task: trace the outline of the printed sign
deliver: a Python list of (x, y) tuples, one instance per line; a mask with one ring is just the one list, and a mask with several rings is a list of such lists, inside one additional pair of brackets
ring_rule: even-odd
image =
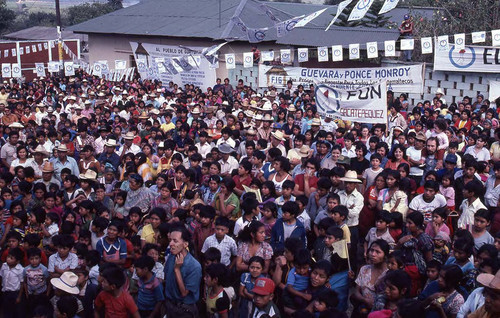
[(446, 51), (441, 51), (435, 50), (434, 59), (434, 70), (469, 72), (477, 72), (500, 73), (500, 62), (499, 58), (500, 52), (500, 48), (472, 46), (467, 46), (460, 50), (453, 45)]
[(409, 65), (389, 67), (367, 68), (313, 68), (273, 66), (259, 65), (259, 87), (267, 87), (273, 85), (278, 88), (284, 88), (288, 80), (292, 80), (295, 86), (301, 84), (305, 87), (316, 83), (323, 84), (333, 87), (350, 90), (369, 85), (372, 85), (386, 79), (388, 89), (398, 92), (415, 93), (422, 93), (423, 85), (423, 64), (416, 65)]

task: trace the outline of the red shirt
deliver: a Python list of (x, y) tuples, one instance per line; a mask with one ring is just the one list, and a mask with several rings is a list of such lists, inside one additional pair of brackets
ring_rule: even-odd
[(237, 176), (233, 176), (233, 180), (235, 183), (235, 188), (236, 188), (243, 191), (244, 190), (243, 185), (249, 187), (252, 181), (252, 180), (251, 176), (249, 176), (244, 180), (242, 182), (239, 175), (235, 175)]
[[(299, 186), (298, 190), (304, 192), (305, 186), (304, 174), (300, 174), (295, 177), (295, 184)], [(309, 184), (310, 188), (316, 188), (317, 190), (317, 181), (319, 180), (318, 177), (314, 176), (310, 176), (309, 179)]]
[(118, 297), (114, 297), (112, 294), (105, 291), (101, 291), (96, 298), (94, 303), (97, 310), (101, 310), (104, 306), (105, 312), (105, 317), (108, 318), (121, 318), (119, 317), (128, 318), (139, 310), (133, 299), (131, 295), (127, 291), (122, 289), (121, 293)]

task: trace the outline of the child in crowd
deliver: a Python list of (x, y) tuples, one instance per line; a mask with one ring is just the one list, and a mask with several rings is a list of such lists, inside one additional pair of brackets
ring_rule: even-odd
[(479, 209), (474, 215), (474, 224), (471, 232), (474, 239), (474, 250), (477, 252), (482, 245), (486, 244), (493, 244), (494, 240), (493, 236), (487, 230), (490, 225), (491, 221), (491, 212), (486, 209)]
[(227, 314), (231, 309), (231, 304), (235, 295), (232, 287), (224, 288), (227, 277), (227, 267), (220, 263), (216, 263), (208, 266), (204, 277), (206, 292), (205, 290), (206, 313), (211, 317), (219, 317), (223, 314)]
[(389, 270), (393, 270), (404, 269), (405, 264), (404, 261), (403, 253), (397, 250), (390, 253), (387, 260), (387, 267)]
[(440, 232), (443, 232), (449, 235), (450, 235), (450, 230), (446, 223), (447, 215), (447, 209), (444, 207), (443, 207), (435, 209), (432, 213), (432, 222), (429, 222), (426, 227), (425, 232), (427, 234), (433, 238)]
[(443, 264), (437, 260), (433, 259), (427, 263), (426, 271), (426, 275), (427, 279), (424, 288), (432, 282), (437, 280), (439, 278), (439, 274)]
[(231, 237), (227, 235), (229, 231), (231, 225), (231, 221), (226, 217), (218, 217), (215, 221), (215, 233), (210, 236), (204, 241), (202, 246), (201, 253), (206, 253), (208, 249), (213, 248), (217, 248), (220, 252), (221, 256), (220, 261), (224, 265), (229, 267), (233, 258), (237, 253), (237, 248), (235, 240)]
[(292, 195), (293, 189), (295, 188), (295, 184), (293, 181), (289, 180), (285, 180), (283, 183), (282, 188), (282, 195), (277, 198), (275, 202), (278, 207), (278, 218), (282, 217), (282, 208), (285, 203), (289, 201), (295, 201), (296, 197)]
[(255, 285), (256, 280), (261, 277), (265, 277), (266, 276), (262, 273), (265, 266), (265, 263), (263, 258), (259, 256), (253, 256), (249, 261), (249, 271), (242, 274), (240, 279), (239, 296), (241, 297), (239, 309), (240, 317), (248, 317), (248, 314), (251, 309), (251, 306), (253, 298), (253, 293), (252, 291)]
[(439, 193), (443, 195), (445, 197), (446, 201), (446, 205), (449, 211), (454, 211), (455, 209), (455, 197), (454, 178), (453, 174), (449, 173), (447, 173), (442, 177), (439, 192)]
[(328, 217), (331, 218), (333, 209), (340, 204), (340, 198), (338, 194), (337, 193), (333, 193), (328, 195), (327, 201), (327, 205), (326, 209), (319, 211), (314, 220), (314, 226), (313, 228), (317, 237), (319, 234), (319, 230), (318, 226), (320, 221), (323, 219)]
[(100, 318), (100, 312), (103, 311), (106, 317), (128, 317), (126, 316), (140, 317), (137, 306), (134, 301), (134, 300), (127, 290), (123, 288), (126, 282), (126, 277), (121, 268), (113, 266), (104, 270), (101, 275), (101, 284), (102, 290), (98, 295), (95, 301), (95, 316)]
[(450, 243), (450, 239), (449, 235), (445, 232), (439, 232), (435, 235), (434, 240), (434, 242), (433, 259), (436, 260), (442, 264), (444, 264), (447, 260), (449, 256), (449, 250), (448, 246)]
[(272, 229), (276, 222), (278, 215), (278, 210), (277, 205), (273, 202), (266, 202), (268, 203), (264, 204), (262, 210), (261, 208), (262, 216), (260, 221), (265, 225), (266, 237), (266, 241), (270, 241)]
[(155, 260), (149, 256), (143, 256), (136, 260), (134, 264), (136, 273), (139, 279), (138, 286), (137, 305), (141, 317), (159, 317), (162, 303), (164, 299), (163, 289), (161, 280), (158, 279), (153, 271), (155, 264)]
[(24, 258), (24, 252), (18, 247), (10, 248), (6, 260), (2, 265), (0, 269), (0, 276), (2, 288), (2, 299), (3, 317), (7, 318), (24, 317), (25, 304), (21, 302), (23, 298), (23, 286), (24, 278), (23, 274), (24, 270), (21, 263)]
[(294, 260), (294, 266), (289, 272), (285, 290), (283, 296), (283, 300), (284, 306), (295, 309), (304, 307), (311, 298), (311, 294), (308, 290), (310, 278), (310, 272), (311, 260), (309, 251), (306, 249), (302, 249), (297, 252), (297, 254)]
[(388, 211), (382, 210), (378, 215), (376, 219), (376, 226), (370, 229), (370, 230), (365, 238), (364, 251), (365, 259), (367, 254), (368, 248), (373, 242), (379, 239), (383, 239), (390, 244), (394, 244), (395, 242), (393, 238), (390, 234), (388, 228), (389, 223), (392, 221), (391, 215)]
[(27, 254), (29, 262), (29, 265), (25, 267), (23, 272), (24, 290), (28, 305), (28, 308), (33, 309), (39, 305), (43, 305), (48, 301), (47, 292), (49, 273), (46, 267), (41, 262), (42, 253), (40, 249), (35, 247), (33, 247), (27, 250)]
[(349, 211), (346, 206), (341, 205), (337, 205), (332, 211), (332, 217), (338, 227), (341, 228), (344, 233), (343, 239), (345, 239), (347, 244), (350, 245), (351, 240), (350, 242), (351, 234), (349, 228), (346, 223), (346, 221), (348, 217)]
[(53, 238), (53, 244), (56, 248), (57, 252), (49, 257), (48, 270), (52, 278), (56, 278), (61, 276), (65, 272), (74, 269), (78, 266), (78, 258), (76, 254), (70, 252), (74, 245), (74, 238), (70, 235), (58, 235)]

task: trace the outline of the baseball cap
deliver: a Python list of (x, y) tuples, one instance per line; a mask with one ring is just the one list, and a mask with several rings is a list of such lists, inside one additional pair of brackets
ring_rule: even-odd
[(275, 285), (272, 279), (266, 278), (258, 278), (255, 283), (254, 287), (252, 290), (253, 293), (260, 295), (266, 296), (271, 294), (274, 293)]
[(457, 156), (454, 154), (448, 154), (445, 159), (445, 163), (446, 162), (453, 164), (457, 164)]

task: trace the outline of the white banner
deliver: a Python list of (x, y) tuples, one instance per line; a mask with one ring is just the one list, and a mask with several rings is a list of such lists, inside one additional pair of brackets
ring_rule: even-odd
[[(209, 58), (217, 65), (216, 51), (225, 43), (208, 48), (202, 47), (195, 47), (183, 48), (171, 45), (164, 45), (148, 43), (141, 43), (141, 47), (137, 42), (130, 42), (131, 47), (137, 64), (137, 68), (141, 78), (146, 78), (149, 73), (148, 66), (152, 66), (156, 58), (164, 58), (167, 72), (157, 75), (163, 83), (167, 83), (171, 81), (180, 85), (191, 84), (198, 86), (204, 90), (208, 87), (212, 87), (216, 79), (216, 70), (210, 66)], [(173, 62), (174, 58), (181, 58), (177, 61), (186, 67), (189, 61), (181, 59), (194, 55), (192, 50), (200, 52), (205, 58), (195, 59), (200, 62), (199, 67), (194, 67), (189, 71), (178, 72), (176, 69), (177, 63)], [(134, 76), (132, 70), (130, 76)]]
[(22, 77), (22, 73), (20, 64), (14, 63), (16, 64), (12, 64), (12, 77), (17, 78), (18, 78)]
[(290, 63), (291, 61), (291, 50), (289, 49), (281, 49), (280, 51), (280, 55), (281, 63)]
[(59, 62), (55, 61), (50, 61), (48, 64), (48, 71), (51, 72), (59, 72)]
[(291, 19), (281, 22), (275, 24), (276, 31), (277, 33), (277, 37), (282, 37), (291, 32), (297, 23), (299, 21), (303, 18), (303, 14), (302, 16), (295, 17)]
[(360, 87), (353, 90), (346, 90), (340, 89), (324, 84), (316, 85), (315, 90), (316, 104), (318, 113), (322, 116), (326, 117), (337, 118), (354, 122), (369, 123), (386, 123), (387, 119), (387, 86), (385, 81), (371, 85)]
[(459, 49), (464, 49), (465, 47), (465, 34), (463, 33), (459, 34), (454, 34), (454, 39), (455, 47)]
[(385, 56), (388, 57), (392, 57), (396, 56), (395, 45), (395, 41), (393, 40), (386, 40), (388, 41), (384, 41)]
[(401, 43), (400, 41), (401, 46), (401, 50), (413, 50), (414, 48), (414, 39), (401, 39)]
[(65, 76), (73, 76), (75, 75), (73, 62), (65, 62), (64, 65)]
[(359, 20), (363, 18), (370, 8), (374, 1), (375, 0), (359, 0), (358, 2), (352, 11), (348, 19), (348, 21), (350, 21)]
[(103, 75), (107, 75), (109, 72), (108, 64), (107, 60), (102, 60), (98, 62), (101, 64), (101, 72)]
[(337, 7), (337, 11), (336, 14), (331, 21), (325, 30), (326, 31), (333, 25), (342, 12), (353, 0), (345, 0), (341, 2), (340, 2)]
[(243, 60), (244, 68), (249, 68), (253, 67), (253, 52), (246, 52), (244, 53), (243, 54)]
[[(493, 101), (494, 100), (499, 97), (500, 97), (500, 81), (494, 81), (490, 80), (489, 83), (490, 87), (489, 92), (489, 99)], [(497, 107), (499, 106), (498, 104)]]
[(386, 67), (360, 68), (317, 68), (268, 66), (261, 64), (259, 67), (259, 87), (268, 87), (272, 85), (278, 88), (284, 88), (289, 79), (296, 85), (300, 84), (307, 88), (311, 84), (319, 83), (343, 89), (356, 89), (362, 86), (372, 85), (386, 79), (388, 88), (396, 92), (415, 93), (422, 94), (423, 86), (423, 64)]
[(251, 28), (247, 28), (247, 32), (248, 40), (251, 43), (256, 43), (267, 40), (269, 28), (261, 28), (257, 29)]
[(328, 47), (319, 47), (317, 48), (318, 52), (318, 62), (327, 62), (328, 60)]
[(316, 18), (320, 15), (325, 11), (328, 9), (326, 8), (325, 8), (308, 15), (299, 21), (295, 26), (296, 27), (303, 27)]
[(40, 77), (44, 77), (46, 76), (44, 63), (35, 63), (35, 73)]
[(451, 45), (449, 51), (440, 51), (436, 50), (434, 56), (434, 70), (470, 72), (500, 73), (500, 65), (498, 62), (498, 53), (499, 49), (491, 47), (467, 46), (463, 49), (458, 49)]
[(486, 32), (484, 31), (481, 31), (477, 32), (473, 32), (471, 33), (472, 37), (472, 43), (476, 44), (477, 43), (481, 43), (485, 42), (486, 38)]
[(12, 77), (11, 70), (11, 64), (9, 63), (2, 63), (2, 77), (5, 78)]
[(233, 53), (228, 53), (230, 54), (225, 54), (226, 68), (229, 69), (235, 69), (236, 66), (235, 61), (235, 54)]
[(493, 30), (491, 31), (492, 35), (492, 45), (495, 46), (500, 46), (500, 29), (496, 30)]
[(360, 55), (359, 44), (355, 43), (357, 44), (349, 44), (349, 59), (353, 60), (361, 58), (360, 57)]
[(385, 0), (385, 2), (380, 11), (379, 10), (379, 15), (388, 12), (393, 9), (396, 8), (397, 4), (398, 4), (399, 0)]
[(366, 43), (367, 57), (370, 58), (377, 58), (378, 56), (378, 43), (376, 42), (368, 42)]
[(98, 62), (95, 62), (93, 66), (93, 70), (92, 74), (95, 76), (101, 77), (102, 75), (102, 64)]
[(307, 62), (309, 60), (308, 53), (308, 48), (298, 48), (298, 61), (301, 62)]
[(270, 61), (268, 62), (274, 61), (274, 51), (270, 50), (272, 51), (261, 51), (261, 58), (263, 62)]
[(432, 42), (433, 42), (431, 37), (423, 37), (425, 38), (421, 38), (421, 50), (422, 54), (431, 54), (433, 51)]
[(127, 62), (124, 60), (115, 60), (115, 70), (125, 70), (126, 68)]
[(336, 62), (338, 61), (342, 61), (343, 59), (343, 49), (342, 45), (335, 45), (333, 46), (332, 47), (332, 61)]
[(445, 52), (447, 52), (449, 49), (449, 39), (448, 35), (443, 35), (445, 36), (441, 36), (437, 37), (437, 40), (436, 51)]

